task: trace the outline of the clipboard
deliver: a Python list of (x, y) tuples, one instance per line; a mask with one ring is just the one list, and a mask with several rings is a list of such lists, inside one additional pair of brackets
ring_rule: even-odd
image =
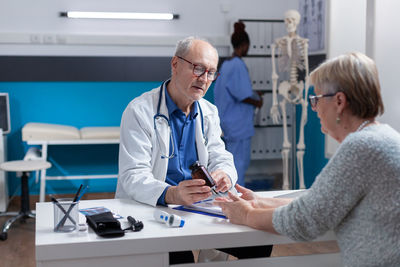
[(220, 218), (227, 219), (227, 218), (222, 212), (221, 208), (212, 204), (213, 199), (209, 199), (201, 201), (200, 201), (188, 206), (184, 205), (179, 206), (172, 208), (178, 210), (179, 210), (201, 214)]

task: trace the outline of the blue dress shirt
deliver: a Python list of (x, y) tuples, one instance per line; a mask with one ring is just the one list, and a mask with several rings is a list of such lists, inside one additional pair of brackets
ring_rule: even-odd
[[(168, 110), (172, 134), (174, 141), (174, 146), (175, 156), (168, 161), (168, 168), (165, 182), (172, 186), (178, 185), (180, 181), (191, 179), (191, 171), (189, 170), (189, 166), (198, 160), (197, 150), (195, 141), (196, 119), (198, 115), (198, 104), (196, 100), (191, 111), (187, 117), (182, 110), (180, 110), (170, 97), (167, 90), (165, 88), (166, 103)], [(165, 205), (165, 196), (168, 186), (159, 198), (156, 204)], [(170, 140), (170, 153), (172, 153), (172, 143)]]

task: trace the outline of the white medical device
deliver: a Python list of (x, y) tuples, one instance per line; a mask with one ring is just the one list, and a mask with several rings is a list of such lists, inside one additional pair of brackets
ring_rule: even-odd
[(156, 209), (153, 215), (155, 220), (159, 222), (164, 223), (171, 227), (183, 227), (185, 222), (180, 216), (172, 214), (167, 213), (167, 212)]

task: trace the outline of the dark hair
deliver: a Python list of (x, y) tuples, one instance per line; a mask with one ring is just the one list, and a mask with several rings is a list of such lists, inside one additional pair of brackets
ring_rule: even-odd
[(234, 24), (234, 32), (231, 37), (231, 43), (234, 49), (238, 47), (244, 43), (250, 43), (249, 37), (246, 31), (245, 30), (245, 25), (243, 22), (239, 21)]

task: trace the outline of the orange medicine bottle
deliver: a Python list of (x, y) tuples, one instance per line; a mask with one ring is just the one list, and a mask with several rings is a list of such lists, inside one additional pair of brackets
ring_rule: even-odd
[(190, 165), (189, 168), (191, 171), (191, 175), (192, 179), (202, 179), (206, 181), (206, 185), (212, 187), (216, 186), (214, 181), (209, 173), (206, 168), (197, 161)]

